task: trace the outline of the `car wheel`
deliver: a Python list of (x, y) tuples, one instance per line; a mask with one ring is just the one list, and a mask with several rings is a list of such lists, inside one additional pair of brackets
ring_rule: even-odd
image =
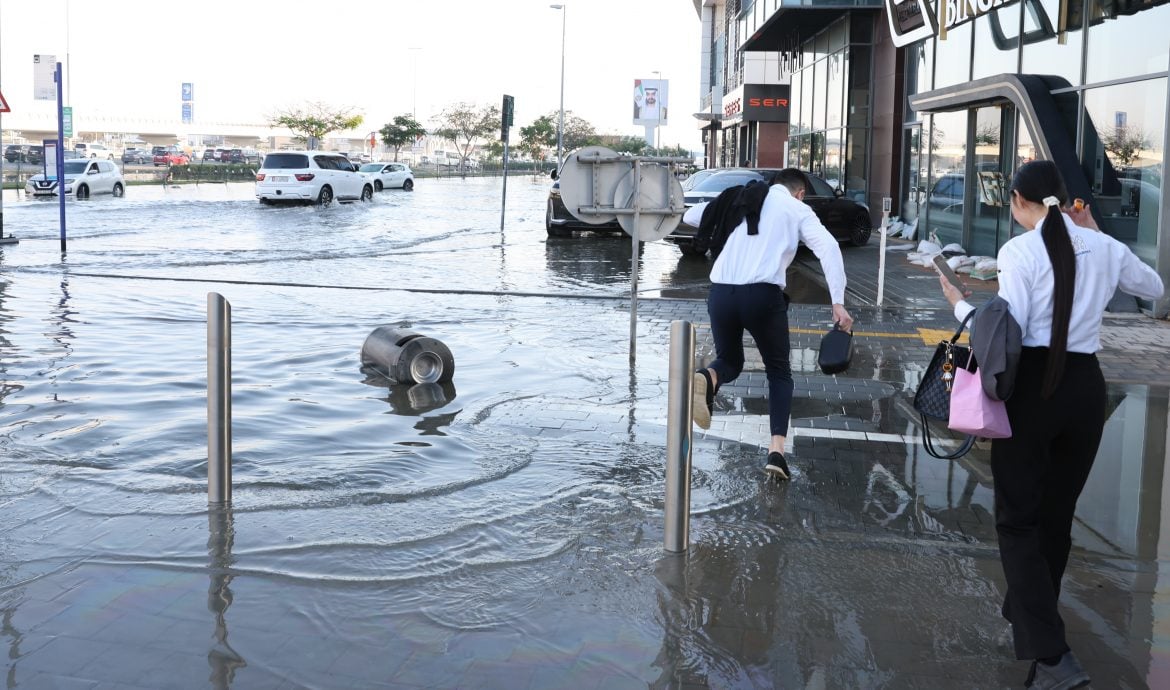
[(850, 241), (853, 246), (863, 246), (867, 244), (872, 232), (872, 224), (868, 212), (862, 211), (856, 217), (853, 229), (850, 236)]
[(552, 202), (549, 200), (546, 212), (546, 231), (549, 237), (554, 237), (563, 238), (572, 236), (572, 230), (564, 226), (552, 224)]
[(371, 185), (364, 185), (361, 196), (361, 202), (368, 202), (372, 201), (373, 195), (373, 189)]
[(117, 198), (124, 197), (124, 186), (120, 183), (116, 183), (113, 188), (112, 195)]
[(402, 189), (406, 191), (412, 191), (414, 187), (413, 180), (409, 179), (404, 181)]
[(700, 257), (705, 256), (707, 252), (696, 247), (693, 241), (682, 241), (677, 244), (683, 256), (692, 257)]
[(88, 186), (84, 185), (80, 185), (75, 192), (75, 197), (80, 200), (81, 199), (89, 199), (89, 190)]
[(376, 192), (382, 192), (383, 190), (383, 185), (381, 181), (377, 179), (374, 183), (374, 187)]
[(331, 188), (327, 185), (320, 190), (317, 202), (318, 206), (326, 206), (333, 202), (333, 193)]

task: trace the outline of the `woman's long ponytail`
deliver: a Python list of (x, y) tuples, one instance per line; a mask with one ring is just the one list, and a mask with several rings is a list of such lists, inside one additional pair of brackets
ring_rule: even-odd
[(1075, 252), (1059, 206), (1050, 204), (1041, 228), (1042, 237), (1053, 269), (1053, 312), (1049, 350), (1041, 397), (1048, 399), (1054, 393), (1062, 378), (1065, 364), (1071, 315), (1074, 298), (1076, 269)]
[(1046, 205), (1046, 213), (1040, 230), (1053, 272), (1053, 309), (1049, 349), (1041, 396), (1048, 400), (1054, 393), (1062, 379), (1065, 365), (1076, 278), (1076, 258), (1070, 235), (1066, 226), (1060, 206), (1067, 202), (1068, 196), (1064, 182), (1056, 165), (1049, 160), (1036, 160), (1021, 165), (1013, 177), (1012, 190), (1029, 202)]

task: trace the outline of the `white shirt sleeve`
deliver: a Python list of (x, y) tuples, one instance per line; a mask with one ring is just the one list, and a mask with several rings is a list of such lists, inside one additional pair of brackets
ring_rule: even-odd
[(814, 252), (821, 264), (833, 304), (844, 304), (844, 294), (846, 279), (843, 261), (839, 244), (829, 231), (823, 226), (813, 210), (801, 202), (804, 209), (799, 220), (799, 239)]
[(975, 307), (965, 300), (959, 300), (954, 306), (954, 315), (960, 323), (965, 319), (970, 312), (975, 310)]
[(697, 228), (700, 224), (702, 215), (709, 202), (705, 202), (695, 205), (686, 210), (682, 219), (682, 222)]
[(998, 295), (1008, 303), (1009, 311), (1018, 324), (1026, 331), (1028, 326), (1033, 288), (1033, 278), (1037, 273), (1036, 267), (1031, 266), (1027, 256), (1009, 243), (1002, 247), (997, 257), (999, 289)]
[(1153, 300), (1161, 298), (1164, 293), (1164, 285), (1159, 275), (1149, 266), (1143, 262), (1126, 246), (1122, 245), (1123, 252), (1118, 287), (1123, 291), (1136, 297)]

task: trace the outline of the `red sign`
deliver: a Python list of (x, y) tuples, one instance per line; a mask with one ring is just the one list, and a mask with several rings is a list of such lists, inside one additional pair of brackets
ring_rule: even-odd
[(11, 112), (11, 110), (3, 96), (2, 92), (0, 92), (0, 113), (6, 113)]
[(371, 134), (368, 141), (371, 148), (374, 148), (376, 145), (376, 139), (375, 135)]

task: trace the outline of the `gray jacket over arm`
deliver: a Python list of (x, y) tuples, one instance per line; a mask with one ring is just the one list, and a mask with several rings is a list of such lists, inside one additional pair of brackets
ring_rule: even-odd
[(984, 392), (993, 400), (1007, 400), (1012, 394), (1022, 348), (1022, 329), (1011, 314), (1008, 303), (1000, 297), (995, 297), (978, 308), (973, 321), (970, 337), (971, 347), (977, 363)]

